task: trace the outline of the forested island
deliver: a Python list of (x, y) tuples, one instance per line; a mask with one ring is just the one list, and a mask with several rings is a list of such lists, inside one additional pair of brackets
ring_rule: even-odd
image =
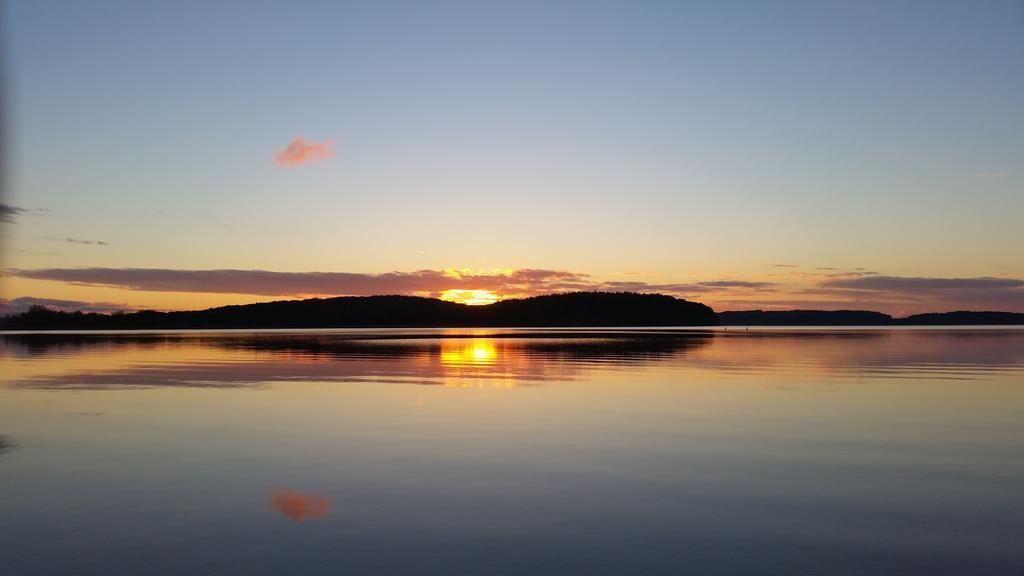
[(120, 330), (413, 327), (601, 327), (632, 326), (864, 326), (961, 325), (1024, 325), (1024, 313), (966, 311), (920, 314), (898, 318), (880, 312), (849, 310), (731, 311), (717, 313), (706, 305), (661, 294), (578, 292), (504, 300), (484, 306), (472, 306), (430, 298), (400, 295), (318, 298), (219, 307), (194, 311), (143, 311), (108, 314), (59, 311), (37, 306), (26, 312), (0, 319), (0, 330)]
[(983, 312), (963, 311), (918, 314), (897, 318), (881, 312), (857, 310), (838, 310), (832, 311), (812, 310), (765, 311), (759, 310), (751, 311), (730, 311), (718, 313), (720, 324), (727, 326), (914, 326), (943, 325), (1024, 325), (1024, 313), (981, 311)]
[(153, 311), (107, 314), (56, 311), (38, 307), (3, 320), (0, 327), (10, 330), (97, 329), (205, 329), (379, 327), (495, 327), (707, 326), (719, 325), (718, 315), (706, 305), (659, 294), (577, 292), (504, 300), (488, 305), (474, 306), (415, 296), (381, 296), (318, 298), (220, 307), (203, 310), (163, 312)]

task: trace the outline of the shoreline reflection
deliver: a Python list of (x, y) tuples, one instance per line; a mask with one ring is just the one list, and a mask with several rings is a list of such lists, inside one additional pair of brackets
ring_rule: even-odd
[(656, 330), (524, 331), (491, 331), (432, 332), (386, 331), (332, 333), (258, 332), (254, 333), (76, 334), (0, 334), (1, 382), (13, 388), (68, 390), (137, 389), (168, 387), (211, 388), (255, 388), (290, 382), (367, 382), (472, 387), (510, 388), (577, 380), (594, 370), (641, 370), (651, 368), (714, 370), (721, 373), (758, 375), (782, 371), (800, 376), (858, 377), (868, 375), (897, 378), (927, 376), (937, 379), (972, 379), (988, 373), (1020, 371), (1024, 361), (1024, 330), (933, 331), (885, 330), (725, 332)]
[[(192, 337), (173, 335), (118, 336), (110, 335), (6, 335), (0, 338), (0, 355), (16, 366), (4, 380), (12, 387), (40, 389), (122, 389), (168, 387), (252, 388), (274, 383), (300, 381), (405, 383), (462, 387), (506, 387), (528, 386), (554, 380), (574, 380), (588, 370), (618, 366), (641, 366), (676, 358), (709, 344), (714, 336), (709, 333), (586, 333), (555, 337), (540, 334), (429, 338), (354, 338), (349, 335), (321, 334), (259, 334)], [(34, 363), (46, 369), (40, 373), (33, 372)]]

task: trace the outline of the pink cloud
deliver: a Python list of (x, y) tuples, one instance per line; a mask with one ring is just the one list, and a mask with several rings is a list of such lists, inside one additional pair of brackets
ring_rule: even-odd
[(334, 143), (333, 139), (317, 143), (306, 142), (303, 138), (298, 137), (288, 145), (288, 147), (278, 152), (275, 156), (274, 160), (277, 165), (282, 166), (294, 166), (321, 161), (333, 157), (333, 152), (332, 147)]
[[(286, 272), (230, 269), (201, 270), (120, 268), (50, 268), (46, 269), (7, 269), (5, 275), (84, 286), (99, 286), (137, 291), (238, 294), (279, 297), (346, 296), (397, 294), (439, 297), (449, 290), (486, 290), (506, 298), (575, 291), (613, 291), (656, 292), (701, 301), (719, 310), (812, 308), (817, 309), (870, 309), (898, 315), (930, 311), (981, 310), (1024, 311), (1024, 279), (1000, 277), (946, 278), (884, 276), (868, 272), (826, 273), (811, 274), (798, 283), (779, 283), (760, 280), (716, 279), (685, 283), (656, 283), (639, 280), (606, 280), (581, 272), (545, 269), (477, 270), (424, 269), (406, 272), (397, 271), (375, 274), (344, 272)], [(9, 302), (0, 301), (0, 310), (35, 303), (58, 304), (21, 299)]]
[(498, 293), (503, 298), (585, 290), (614, 291), (658, 292), (685, 297), (704, 293), (770, 291), (776, 287), (774, 283), (733, 280), (712, 280), (686, 284), (633, 281), (603, 281), (584, 273), (560, 270), (534, 269), (499, 270), (422, 270), (376, 274), (340, 272), (279, 272), (264, 270), (187, 270), (120, 268), (56, 268), (29, 270), (8, 270), (8, 274), (19, 277), (62, 282), (78, 285), (111, 287), (131, 290), (206, 293), (231, 293), (276, 296), (310, 296), (408, 294), (437, 297), (447, 290), (486, 290)]
[(18, 314), (28, 311), (33, 306), (43, 306), (51, 309), (70, 312), (76, 311), (104, 313), (124, 312), (135, 311), (135, 307), (123, 303), (91, 302), (33, 297), (19, 297), (11, 299), (0, 298), (0, 317)]

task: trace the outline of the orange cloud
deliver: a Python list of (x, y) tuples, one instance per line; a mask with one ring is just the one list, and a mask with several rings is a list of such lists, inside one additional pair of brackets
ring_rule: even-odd
[(285, 489), (281, 489), (274, 492), (271, 497), (271, 505), (283, 514), (287, 516), (297, 523), (302, 522), (305, 518), (324, 517), (330, 514), (330, 502), (328, 498), (312, 494), (305, 494)]
[[(638, 280), (605, 280), (583, 272), (543, 269), (425, 269), (407, 272), (398, 271), (375, 274), (345, 272), (284, 272), (234, 269), (204, 270), (117, 268), (6, 269), (0, 275), (64, 283), (76, 286), (91, 286), (148, 292), (239, 294), (279, 297), (354, 296), (399, 294), (434, 297), (466, 303), (482, 304), (497, 300), (572, 291), (655, 292), (700, 301), (720, 311), (758, 308), (869, 309), (900, 315), (929, 311), (982, 310), (1024, 311), (1024, 279), (1001, 277), (955, 278), (924, 278), (884, 276), (869, 270), (821, 266), (818, 271), (790, 273), (796, 278), (784, 282), (755, 279), (714, 279), (683, 283), (656, 283)], [(28, 305), (36, 303), (27, 297), (5, 303)]]
[(303, 138), (298, 137), (288, 145), (288, 147), (278, 152), (275, 156), (275, 163), (281, 166), (294, 166), (321, 161), (333, 157), (333, 152), (332, 147), (334, 143), (333, 139), (318, 143), (312, 143), (306, 142)]
[(56, 268), (29, 270), (7, 270), (7, 274), (23, 278), (64, 282), (76, 285), (108, 287), (142, 291), (241, 294), (300, 297), (346, 295), (350, 296), (400, 294), (438, 297), (445, 295), (472, 295), (475, 290), (480, 297), (493, 295), (497, 299), (573, 291), (658, 292), (677, 296), (733, 291), (772, 291), (776, 285), (770, 282), (734, 280), (711, 280), (685, 284), (673, 283), (650, 283), (639, 281), (602, 281), (588, 274), (561, 270), (529, 269), (465, 270), (450, 269), (374, 274), (339, 272), (279, 272), (263, 270), (191, 270), (112, 268)]

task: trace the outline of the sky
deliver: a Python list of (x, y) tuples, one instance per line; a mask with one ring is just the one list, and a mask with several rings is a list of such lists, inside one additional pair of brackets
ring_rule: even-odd
[(497, 299), (579, 289), (665, 292), (723, 309), (873, 309), (895, 314), (966, 309), (1024, 310), (1024, 3), (1017, 0), (945, 1), (611, 2), (66, 2), (7, 0), (2, 11), (5, 109), (4, 197), (0, 206), (0, 315), (38, 303), (71, 310), (182, 309), (310, 296), (404, 293), (483, 303)]

